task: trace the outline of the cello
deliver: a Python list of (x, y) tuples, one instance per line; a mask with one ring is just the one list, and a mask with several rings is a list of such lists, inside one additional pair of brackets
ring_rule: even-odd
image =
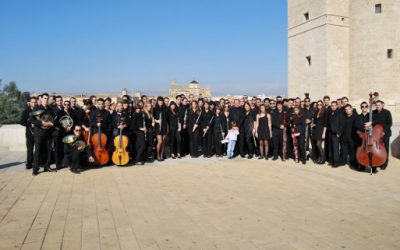
[[(101, 131), (101, 126), (98, 125), (98, 131), (91, 138), (92, 143), (93, 147), (95, 161), (96, 165), (100, 165), (99, 166), (107, 164), (109, 161), (109, 156), (107, 151), (105, 148), (105, 146), (107, 142), (107, 136), (103, 133)], [(96, 118), (97, 123), (101, 123), (103, 119), (102, 115), (98, 114)]]
[[(128, 164), (129, 160), (130, 159), (129, 154), (126, 149), (129, 141), (127, 136), (123, 135), (122, 134), (122, 128), (119, 128), (119, 135), (114, 138), (114, 143), (115, 149), (112, 155), (112, 161), (115, 165), (119, 166), (123, 166)], [(121, 116), (121, 119), (119, 123), (120, 125), (124, 123), (124, 120)]]
[[(374, 168), (382, 166), (387, 160), (387, 152), (385, 148), (383, 140), (384, 130), (382, 124), (377, 124), (374, 126), (364, 130), (366, 131), (359, 134), (359, 135), (362, 140), (362, 144), (357, 148), (357, 152), (356, 156), (357, 160), (361, 165), (370, 167), (371, 175)], [(379, 96), (377, 92), (369, 94), (369, 123), (372, 123), (372, 105)]]

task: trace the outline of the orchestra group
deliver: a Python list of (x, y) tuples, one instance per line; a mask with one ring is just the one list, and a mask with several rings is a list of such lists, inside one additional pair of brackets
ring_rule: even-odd
[[(377, 168), (386, 169), (388, 162), (389, 139), (391, 135), (392, 118), (390, 112), (384, 108), (384, 102), (370, 95), (370, 100), (361, 103), (359, 113), (349, 102), (347, 97), (331, 100), (328, 95), (319, 100), (312, 101), (307, 93), (304, 98), (261, 98), (244, 96), (240, 98), (212, 100), (205, 98), (196, 98), (192, 95), (177, 95), (173, 101), (166, 97), (150, 98), (144, 95), (134, 103), (128, 95), (124, 95), (119, 102), (113, 103), (110, 98), (98, 98), (94, 95), (83, 101), (83, 105), (79, 106), (75, 97), (65, 100), (60, 96), (54, 96), (44, 93), (39, 96), (30, 98), (27, 109), (22, 112), (21, 125), (26, 126), (27, 169), (33, 169), (33, 175), (37, 175), (42, 166), (47, 173), (68, 167), (75, 174), (90, 166), (113, 165), (122, 166), (141, 165), (170, 158), (175, 159), (185, 157), (226, 157), (231, 160), (237, 157), (264, 160), (292, 160), (302, 165), (310, 160), (319, 165), (328, 164), (333, 167), (347, 165), (358, 171), (370, 170), (375, 173)], [(56, 168), (50, 168), (53, 163)]]

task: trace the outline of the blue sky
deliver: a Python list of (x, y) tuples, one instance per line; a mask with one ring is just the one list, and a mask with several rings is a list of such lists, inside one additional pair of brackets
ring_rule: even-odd
[(204, 86), (211, 86), (213, 94), (276, 94), (287, 93), (287, 13), (285, 0), (203, 0), (199, 1), (187, 0), (170, 0), (90, 1), (86, 0), (50, 1), (10, 1), (2, 0), (0, 4), (1, 13), (0, 24), (0, 79), (5, 83), (15, 80), (21, 90), (73, 93), (88, 92), (98, 93), (108, 91), (116, 92), (125, 87), (131, 90), (140, 90), (146, 93), (162, 93), (167, 91), (171, 80), (175, 78), (178, 83), (186, 83), (194, 79)]

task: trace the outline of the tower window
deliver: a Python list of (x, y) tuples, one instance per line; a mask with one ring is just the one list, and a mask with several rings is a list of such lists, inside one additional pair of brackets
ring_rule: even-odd
[(306, 58), (308, 66), (311, 66), (311, 56), (307, 56)]
[(393, 57), (393, 49), (388, 49), (387, 52), (387, 58), (390, 59)]
[(304, 17), (307, 22), (309, 19), (309, 12), (305, 12), (307, 13), (304, 13)]
[(375, 13), (378, 14), (382, 13), (382, 4), (375, 4)]

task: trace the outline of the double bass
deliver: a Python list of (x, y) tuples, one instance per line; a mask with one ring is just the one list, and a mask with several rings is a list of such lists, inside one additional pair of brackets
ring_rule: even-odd
[[(105, 148), (105, 146), (107, 142), (107, 136), (103, 133), (101, 131), (101, 126), (98, 126), (98, 131), (91, 138), (92, 143), (93, 147), (95, 161), (96, 165), (100, 165), (99, 166), (107, 164), (109, 161), (109, 156), (107, 151)], [(103, 117), (99, 114), (96, 118), (97, 123), (101, 123), (103, 119)]]
[[(119, 128), (119, 135), (114, 138), (114, 143), (115, 149), (112, 155), (112, 161), (115, 165), (119, 166), (123, 166), (128, 164), (129, 160), (130, 159), (129, 154), (126, 149), (128, 145), (129, 142), (128, 137), (122, 134), (122, 128)], [(125, 120), (121, 117), (119, 124), (120, 125), (124, 124)]]
[[(365, 132), (358, 134), (362, 140), (362, 144), (358, 147), (356, 156), (357, 160), (361, 165), (369, 167), (372, 175), (372, 169), (381, 166), (386, 162), (387, 158), (387, 152), (384, 145), (383, 139), (384, 133), (384, 127), (380, 124), (376, 124), (376, 125), (365, 130)], [(372, 105), (379, 96), (377, 92), (369, 94), (369, 122), (373, 123), (372, 122)]]

